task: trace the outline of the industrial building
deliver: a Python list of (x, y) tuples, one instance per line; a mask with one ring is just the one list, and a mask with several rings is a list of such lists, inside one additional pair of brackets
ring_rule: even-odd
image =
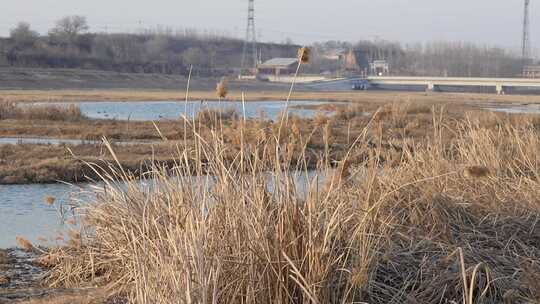
[(298, 58), (275, 58), (267, 61), (257, 66), (257, 75), (277, 76), (275, 77), (294, 75), (296, 71), (298, 64)]
[(370, 62), (370, 67), (371, 75), (380, 76), (386, 76), (390, 74), (390, 68), (389, 63), (385, 60), (376, 60), (371, 63)]

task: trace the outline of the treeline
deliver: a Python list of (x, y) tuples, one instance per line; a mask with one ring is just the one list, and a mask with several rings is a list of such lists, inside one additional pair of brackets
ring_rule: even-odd
[[(91, 33), (85, 17), (79, 16), (69, 16), (59, 20), (47, 35), (41, 36), (27, 23), (20, 23), (12, 29), (9, 38), (0, 38), (0, 64), (16, 67), (63, 68), (78, 68), (108, 70), (122, 72), (149, 73), (186, 74), (192, 64), (195, 74), (202, 76), (220, 75), (234, 73), (241, 66), (243, 46), (242, 40), (214, 34), (210, 35), (200, 35), (194, 31), (173, 32), (169, 31), (142, 31), (137, 34), (127, 34)], [(297, 47), (270, 43), (263, 43), (258, 46), (266, 58), (295, 56)]]
[[(353, 50), (360, 64), (363, 60), (370, 62), (377, 60), (386, 60), (390, 63), (391, 74), (409, 76), (437, 76), (460, 77), (515, 77), (521, 74), (524, 62), (519, 55), (499, 47), (486, 46), (462, 42), (433, 42), (422, 44), (402, 44), (397, 42), (379, 41), (361, 41), (354, 44), (346, 42), (331, 41), (323, 43), (313, 44), (314, 54), (327, 54), (333, 50), (339, 49), (345, 52)], [(315, 64), (320, 63), (320, 68), (323, 70), (329, 66), (328, 60), (322, 59), (314, 59)]]
[[(244, 41), (219, 33), (211, 32), (199, 33), (195, 30), (173, 31), (164, 29), (142, 31), (136, 34), (119, 33), (115, 34), (90, 32), (86, 18), (81, 16), (69, 16), (58, 20), (55, 26), (45, 35), (40, 35), (27, 23), (20, 23), (12, 29), (8, 38), (0, 38), (0, 65), (19, 67), (98, 69), (122, 72), (146, 73), (187, 74), (189, 66), (193, 65), (195, 75), (204, 76), (237, 74), (241, 66)], [(379, 40), (353, 43), (336, 41), (313, 43), (311, 63), (303, 68), (304, 73), (326, 73), (330, 75), (339, 75), (343, 69), (343, 63), (336, 58), (352, 49), (355, 53), (359, 64), (364, 67), (374, 60), (383, 59), (389, 62), (392, 75), (411, 75), (470, 77), (516, 77), (522, 72), (523, 62), (519, 56), (502, 48), (458, 42), (436, 42), (421, 44), (404, 44)], [(276, 57), (295, 57), (298, 46), (291, 44), (259, 43), (259, 51), (262, 61)]]

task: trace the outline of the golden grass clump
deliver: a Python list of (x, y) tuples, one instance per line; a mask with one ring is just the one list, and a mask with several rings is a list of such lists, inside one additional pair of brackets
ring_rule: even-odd
[(29, 252), (33, 252), (35, 251), (35, 247), (33, 246), (31, 242), (19, 236), (17, 236), (16, 239), (17, 243), (22, 250)]
[(309, 63), (310, 59), (310, 54), (311, 52), (309, 48), (307, 47), (303, 47), (298, 50), (298, 57), (301, 63), (304, 64)]
[(226, 78), (224, 76), (217, 85), (216, 88), (216, 92), (218, 97), (220, 98), (224, 98), (227, 96), (228, 92), (228, 82)]
[(0, 120), (5, 119), (43, 120), (60, 121), (80, 121), (86, 119), (78, 105), (72, 104), (66, 106), (48, 105), (32, 105), (20, 106), (16, 103), (7, 101), (0, 101)]
[(336, 112), (335, 114), (335, 118), (339, 120), (349, 120), (356, 117), (360, 117), (364, 115), (365, 113), (362, 105), (360, 104), (351, 104), (353, 105), (342, 106), (338, 107)]
[[(434, 116), (426, 137), (411, 146), (405, 137), (383, 142), (383, 135), (365, 127), (345, 153), (338, 155), (330, 147), (335, 146), (342, 123), (336, 120), (315, 131), (316, 143), (296, 144), (288, 136), (308, 128), (284, 126), (284, 142), (278, 142), (274, 125), (237, 124), (235, 128), (247, 132), (239, 140), (262, 131), (267, 135), (256, 144), (227, 145), (217, 128), (205, 135), (193, 129), (193, 145), (179, 146), (177, 160), (172, 167), (151, 167), (141, 180), (119, 169), (95, 189), (96, 199), (80, 206), (89, 228), (81, 231), (84, 242), (50, 251), (59, 259), (50, 270), (47, 280), (52, 287), (72, 287), (104, 284), (112, 287), (113, 295), (124, 297), (131, 303), (404, 303), (500, 303), (517, 300), (535, 304), (540, 267), (536, 262), (540, 256), (540, 177), (540, 131), (533, 126), (504, 125), (496, 129), (488, 129), (465, 122)], [(465, 163), (488, 164), (490, 169), (472, 170), (472, 174), (490, 177), (490, 183), (477, 183), (473, 188), (461, 171)], [(402, 105), (393, 105), (386, 118), (390, 124), (407, 120), (394, 112)], [(307, 168), (310, 149), (319, 149), (316, 171)], [(306, 158), (293, 162), (292, 151)], [(300, 120), (292, 119), (291, 124), (301, 124)]]
[(41, 267), (46, 268), (52, 268), (56, 266), (60, 263), (61, 259), (58, 255), (54, 254), (46, 253), (33, 260), (33, 263)]
[(196, 114), (195, 120), (201, 123), (206, 126), (216, 126), (218, 122), (217, 117), (224, 121), (234, 121), (238, 120), (239, 116), (234, 108), (227, 108), (222, 110), (216, 109), (203, 109)]
[(329, 119), (325, 114), (321, 112), (317, 112), (314, 118), (313, 117), (313, 121), (315, 125), (315, 126), (319, 127), (327, 124), (329, 120)]

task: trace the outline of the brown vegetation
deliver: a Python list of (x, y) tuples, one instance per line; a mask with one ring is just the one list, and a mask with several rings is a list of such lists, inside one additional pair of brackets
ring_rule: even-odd
[(18, 246), (25, 251), (30, 252), (34, 252), (36, 249), (32, 244), (31, 242), (27, 240), (20, 236), (17, 236), (16, 239)]
[(67, 121), (74, 122), (86, 119), (78, 106), (74, 105), (62, 106), (44, 105), (20, 106), (13, 102), (5, 101), (0, 101), (0, 120), (14, 119), (25, 120), (37, 120), (60, 121)]
[[(489, 129), (508, 124), (521, 127), (528, 124), (539, 127), (540, 119), (533, 116), (499, 114), (477, 111), (466, 112), (466, 107), (455, 105), (444, 107), (428, 102), (392, 102), (377, 109), (378, 104), (354, 103), (349, 105), (339, 104), (332, 105), (336, 115), (321, 112), (312, 119), (303, 119), (291, 116), (287, 127), (281, 130), (280, 143), (288, 143), (291, 161), (307, 162), (309, 168), (314, 168), (321, 155), (328, 154), (328, 161), (334, 164), (345, 156), (357, 137), (365, 132), (367, 126), (372, 125), (367, 132), (370, 137), (369, 144), (371, 148), (380, 148), (384, 152), (379, 155), (381, 161), (394, 161), (401, 151), (408, 149), (434, 135), (431, 130), (434, 122), (432, 111), (443, 111), (449, 127), (456, 127), (458, 123), (472, 123)], [(154, 151), (151, 144), (120, 145), (117, 154), (122, 165), (136, 172), (141, 172), (141, 164), (147, 164), (152, 156), (162, 164), (173, 164), (175, 145), (188, 146), (194, 141), (194, 131), (207, 140), (211, 138), (219, 120), (224, 143), (230, 146), (230, 152), (223, 157), (233, 161), (236, 152), (241, 148), (242, 142), (253, 151), (260, 150), (260, 144), (278, 137), (279, 125), (270, 121), (256, 120), (243, 121), (233, 109), (222, 112), (207, 110), (198, 113), (196, 119), (187, 123), (188, 133), (184, 132), (185, 121), (134, 122), (101, 120), (63, 121), (35, 120), (0, 120), (0, 136), (42, 136), (100, 141), (104, 137), (114, 140), (154, 140)], [(88, 144), (74, 147), (32, 145), (14, 146), (0, 146), (0, 183), (54, 182), (58, 180), (71, 181), (83, 181), (85, 176), (96, 177), (94, 172), (88, 169), (84, 162), (99, 162), (113, 160), (103, 145)], [(357, 159), (365, 159), (369, 153), (354, 155)], [(186, 133), (187, 142), (182, 141)]]
[[(85, 163), (102, 164), (113, 161), (113, 156), (105, 149), (104, 145), (89, 145), (67, 146), (43, 145), (0, 145), (0, 184), (47, 183), (52, 183), (60, 181), (73, 182), (82, 182), (98, 178), (95, 172), (88, 167)], [(143, 169), (153, 162), (161, 164), (174, 164), (175, 144), (163, 144), (157, 143), (153, 145), (139, 145), (117, 146), (117, 155), (121, 160), (121, 164), (135, 174), (140, 174)]]
[(95, 289), (88, 289), (62, 290), (54, 292), (50, 292), (45, 295), (38, 297), (34, 297), (31, 299), (15, 301), (11, 303), (18, 304), (115, 304), (126, 303), (119, 301), (115, 302), (114, 300), (107, 300), (106, 294), (103, 290)]
[[(79, 245), (51, 251), (61, 259), (50, 271), (50, 286), (79, 286), (87, 284), (106, 286), (112, 294), (128, 298), (135, 303), (468, 303), (534, 303), (539, 301), (540, 261), (540, 190), (538, 170), (540, 163), (540, 139), (538, 119), (522, 116), (518, 119), (492, 114), (448, 116), (448, 111), (435, 107), (429, 110), (415, 105), (389, 104), (367, 118), (349, 114), (350, 120), (331, 120), (316, 129), (307, 121), (292, 117), (284, 128), (258, 121), (238, 122), (222, 134), (214, 126), (208, 134), (201, 128), (190, 129), (196, 139), (191, 145), (179, 148), (176, 165), (172, 171), (153, 166), (146, 177), (159, 187), (151, 189), (141, 188), (135, 178), (121, 171), (117, 173), (128, 186), (120, 189), (112, 179), (105, 177), (106, 186), (97, 192), (97, 202), (85, 206), (84, 227)], [(318, 176), (302, 184), (291, 172), (301, 173), (308, 169), (302, 159), (293, 160), (293, 154), (308, 158), (309, 150), (318, 151)], [(320, 190), (318, 179), (325, 177), (327, 186)], [(334, 170), (334, 160), (340, 160), (340, 166)], [(334, 155), (334, 151), (344, 151), (341, 156)]]

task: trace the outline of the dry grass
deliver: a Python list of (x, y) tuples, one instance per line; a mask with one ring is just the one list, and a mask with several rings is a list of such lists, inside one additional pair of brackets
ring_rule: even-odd
[(5, 101), (0, 103), (0, 120), (12, 119), (33, 120), (65, 121), (70, 121), (72, 122), (86, 119), (78, 106), (72, 104), (68, 106), (38, 105), (20, 106), (13, 102)]
[[(103, 145), (56, 146), (52, 145), (0, 145), (0, 184), (50, 183), (61, 181), (72, 182), (83, 182), (99, 177), (84, 163), (87, 162), (102, 165), (115, 160)], [(122, 159), (121, 165), (135, 174), (142, 174), (151, 163), (160, 164), (166, 166), (174, 166), (175, 144), (156, 143), (155, 145), (147, 145), (125, 146), (118, 147), (117, 156)]]
[(228, 82), (226, 78), (222, 78), (216, 87), (216, 93), (219, 99), (222, 99), (226, 97), (228, 93)]
[(239, 116), (235, 109), (231, 108), (227, 108), (223, 110), (205, 109), (198, 112), (195, 119), (202, 124), (208, 127), (215, 126), (219, 119), (229, 121), (238, 120)]
[[(391, 134), (402, 134), (411, 117), (397, 111), (396, 105), (378, 119), (376, 114), (348, 147), (337, 170), (330, 164), (328, 148), (320, 149), (318, 176), (325, 179), (324, 188), (314, 176), (306, 184), (293, 176), (306, 171), (301, 161), (291, 162), (291, 154), (308, 155), (306, 143), (313, 133), (304, 131), (302, 121), (292, 118), (277, 143), (276, 126), (265, 128), (262, 122), (242, 123), (236, 126), (240, 149), (227, 144), (228, 136), (215, 129), (207, 135), (200, 134), (201, 128), (191, 129), (196, 140), (189, 148), (179, 148), (176, 165), (171, 171), (156, 167), (149, 171), (145, 181), (150, 187), (143, 187), (129, 172), (118, 169), (115, 174), (103, 173), (104, 187), (96, 188), (97, 202), (81, 206), (84, 216), (84, 227), (79, 244), (51, 252), (61, 258), (50, 271), (49, 282), (52, 286), (79, 286), (87, 284), (105, 286), (114, 294), (129, 298), (134, 303), (515, 303), (535, 303), (539, 301), (538, 284), (540, 277), (540, 175), (540, 134), (534, 124), (502, 121), (494, 128), (486, 128), (471, 121), (448, 119), (434, 108), (426, 134), (432, 134), (411, 145), (406, 138), (395, 136), (390, 144), (382, 142)], [(331, 146), (338, 133), (333, 122), (318, 129), (324, 146)], [(466, 171), (481, 178), (467, 178)], [(119, 188), (118, 177), (126, 185)]]
[(107, 301), (106, 294), (102, 290), (96, 289), (78, 289), (76, 290), (62, 290), (55, 292), (51, 292), (51, 294), (28, 300), (13, 301), (12, 303), (23, 304), (107, 304), (124, 303), (122, 302)]
[[(336, 164), (345, 156), (357, 137), (367, 131), (369, 147), (381, 150), (377, 156), (381, 162), (399, 164), (403, 150), (410, 151), (416, 143), (421, 143), (433, 137), (434, 113), (444, 113), (446, 126), (453, 130), (460, 124), (471, 124), (478, 128), (494, 129), (503, 128), (508, 125), (517, 128), (540, 128), (540, 118), (526, 115), (509, 115), (477, 111), (465, 112), (466, 108), (454, 106), (443, 107), (431, 104), (408, 102), (401, 104), (395, 102), (385, 105), (379, 110), (368, 104), (354, 104), (350, 106), (338, 106), (335, 115), (320, 112), (312, 119), (302, 119), (291, 115), (289, 123), (281, 132), (280, 143), (288, 145), (288, 153), (292, 163), (305, 164), (313, 170), (322, 155), (326, 155), (329, 164)], [(223, 142), (229, 147), (224, 156), (228, 162), (233, 161), (243, 144), (252, 152), (261, 150), (261, 143), (276, 144), (270, 140), (278, 137), (280, 124), (265, 120), (244, 120), (233, 110), (218, 111), (206, 110), (200, 112), (194, 121), (190, 121), (185, 133), (183, 121), (136, 122), (86, 120), (78, 122), (9, 120), (0, 121), (0, 136), (38, 136), (76, 138), (100, 141), (103, 136), (115, 140), (150, 140), (156, 143), (153, 150), (149, 144), (123, 146), (117, 149), (122, 166), (141, 173), (141, 163), (144, 167), (153, 156), (160, 163), (174, 166), (176, 145), (193, 148), (194, 136), (200, 136), (210, 142), (219, 124)], [(71, 181), (83, 181), (85, 174), (97, 179), (94, 172), (88, 169), (82, 161), (102, 163), (113, 159), (102, 145), (64, 146), (25, 145), (11, 146), (0, 146), (0, 183), (54, 182), (58, 180)], [(366, 159), (371, 152), (354, 154), (355, 159)], [(451, 139), (456, 133), (449, 132), (444, 139)], [(169, 143), (158, 143), (165, 137)], [(80, 159), (73, 158), (68, 148)], [(467, 163), (467, 165), (479, 165), (476, 163)]]
[(5, 264), (9, 264), (11, 262), (11, 258), (9, 257), (7, 252), (1, 249), (0, 250), (0, 265)]
[(18, 246), (25, 251), (30, 252), (34, 252), (36, 249), (32, 244), (31, 242), (27, 240), (20, 236), (17, 236), (16, 239)]
[(465, 169), (464, 174), (466, 177), (473, 178), (481, 178), (488, 177), (490, 173), (490, 169), (484, 166), (470, 166)]

